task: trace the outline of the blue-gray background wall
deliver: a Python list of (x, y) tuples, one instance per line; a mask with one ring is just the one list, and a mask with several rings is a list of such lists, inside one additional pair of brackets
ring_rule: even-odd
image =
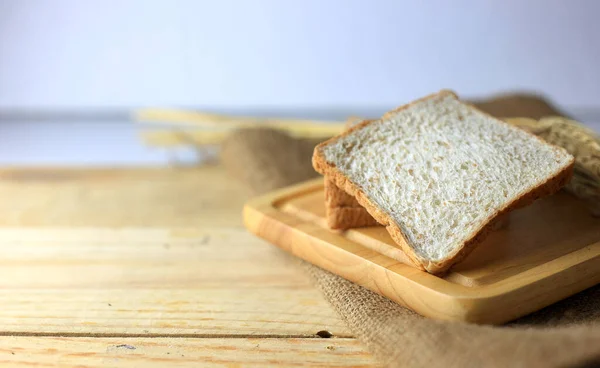
[(518, 89), (541, 91), (564, 108), (580, 113), (588, 120), (600, 120), (597, 113), (600, 107), (600, 21), (600, 1), (590, 0), (561, 1), (555, 0), (455, 0), (394, 1), (324, 0), (213, 0), (209, 1), (107, 0), (0, 0), (0, 111), (123, 111), (142, 106), (185, 106), (218, 110), (291, 112), (296, 115), (332, 110), (371, 111), (395, 106), (441, 88), (451, 88), (468, 97), (483, 96), (502, 91)]

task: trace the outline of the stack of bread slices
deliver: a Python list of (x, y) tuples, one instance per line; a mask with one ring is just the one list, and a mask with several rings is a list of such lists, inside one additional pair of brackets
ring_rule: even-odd
[(572, 175), (574, 158), (563, 149), (547, 143), (535, 136), (489, 115), (462, 101), (451, 91), (443, 90), (386, 113), (381, 119), (357, 123), (342, 134), (320, 144), (314, 150), (313, 167), (325, 177), (327, 218), (330, 228), (343, 229), (380, 224), (386, 227), (391, 237), (406, 254), (415, 266), (430, 273), (442, 273), (465, 257), (494, 227), (497, 221), (509, 211), (529, 204), (538, 198), (553, 194), (566, 184)]

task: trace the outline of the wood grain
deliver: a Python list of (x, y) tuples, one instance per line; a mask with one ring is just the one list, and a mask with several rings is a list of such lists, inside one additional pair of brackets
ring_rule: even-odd
[(0, 169), (0, 226), (54, 226), (83, 227), (153, 227), (242, 226), (240, 212), (247, 195), (242, 185), (231, 179), (221, 166), (206, 166), (201, 168), (129, 169), (97, 169), (93, 170), (49, 168), (31, 169)]
[(61, 337), (0, 337), (0, 365), (15, 367), (46, 366), (69, 367), (104, 367), (108, 366), (131, 367), (163, 367), (167, 366), (188, 367), (262, 367), (275, 365), (309, 367), (370, 367), (375, 365), (374, 360), (355, 339), (322, 339), (318, 338), (304, 339), (224, 338), (199, 339), (181, 338), (83, 338)]
[(326, 329), (338, 336), (349, 336), (349, 332), (302, 273), (294, 265), (295, 261), (241, 229), (90, 229), (0, 229), (0, 305), (0, 332), (77, 333), (119, 335), (211, 335), (231, 335), (242, 334), (307, 336)]
[(317, 179), (272, 193), (249, 202), (245, 208), (245, 224), (250, 230), (295, 255), (379, 293), (428, 317), (482, 323), (502, 323), (534, 311), (600, 282), (600, 219), (591, 216), (583, 203), (570, 195), (563, 193), (538, 201), (532, 206), (513, 212), (509, 225), (498, 230), (483, 243), (464, 261), (443, 278), (426, 273), (410, 266), (384, 228), (353, 229), (346, 232), (331, 232), (325, 225), (323, 206), (323, 179)]
[[(199, 168), (141, 169), (62, 169), (58, 168), (0, 169), (0, 356), (1, 366), (33, 366), (157, 366), (190, 365), (260, 366), (269, 365), (371, 365), (373, 360), (354, 339), (314, 339), (316, 331), (327, 330), (340, 337), (350, 337), (350, 332), (298, 267), (295, 259), (250, 234), (242, 227), (241, 210), (247, 195), (242, 186), (231, 180), (220, 165)], [(122, 344), (144, 347), (133, 350), (115, 347)], [(265, 350), (255, 350), (256, 345), (263, 346)]]

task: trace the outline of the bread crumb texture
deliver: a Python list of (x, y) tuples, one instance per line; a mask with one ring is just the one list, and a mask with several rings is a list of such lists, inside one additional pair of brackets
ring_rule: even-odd
[(421, 259), (436, 262), (446, 259), (457, 252), (463, 245), (499, 212), (521, 196), (554, 176), (570, 164), (572, 157), (563, 150), (545, 143), (532, 135), (502, 122), (463, 103), (452, 93), (441, 93), (431, 98), (421, 100), (405, 108), (389, 113), (381, 119), (355, 130), (322, 147), (321, 153), (328, 164), (333, 165), (368, 197), (370, 201), (386, 213), (399, 227), (410, 246)]

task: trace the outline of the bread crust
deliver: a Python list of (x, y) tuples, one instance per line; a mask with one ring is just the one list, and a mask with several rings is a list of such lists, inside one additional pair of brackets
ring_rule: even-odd
[(356, 199), (341, 189), (332, 181), (326, 177), (324, 186), (325, 198), (326, 216), (328, 227), (332, 229), (344, 230), (354, 228), (380, 225), (368, 212), (365, 208), (360, 205)]
[(326, 177), (324, 182), (325, 202), (332, 207), (360, 207), (360, 205), (356, 199), (341, 189), (331, 180)]
[[(351, 133), (377, 121), (366, 121), (359, 124), (338, 136), (321, 143), (315, 147), (312, 160), (314, 169), (324, 175), (347, 193), (355, 197), (359, 204), (363, 206), (378, 222), (385, 226), (392, 238), (400, 247), (415, 266), (430, 273), (440, 274), (446, 271), (454, 264), (462, 260), (494, 229), (498, 226), (498, 221), (505, 217), (508, 212), (527, 205), (540, 197), (553, 194), (566, 184), (573, 174), (574, 158), (572, 158), (570, 164), (556, 173), (543, 183), (523, 194), (491, 216), (487, 223), (473, 233), (457, 250), (442, 261), (436, 262), (424, 259), (418, 256), (406, 240), (401, 230), (391, 217), (383, 211), (370, 200), (365, 193), (340, 172), (335, 165), (326, 161), (322, 153), (324, 147)], [(408, 108), (425, 100), (448, 95), (458, 97), (453, 91), (443, 90), (437, 93), (426, 96), (411, 103), (400, 107), (385, 114), (384, 118), (392, 114)], [(545, 144), (549, 144), (533, 134), (526, 132)], [(492, 118), (504, 124), (509, 124), (493, 117)], [(565, 151), (561, 147), (553, 147)], [(471, 105), (468, 106), (479, 111)]]
[[(326, 216), (328, 227), (332, 229), (343, 230), (362, 227), (375, 226), (379, 224), (368, 212), (365, 208), (360, 205), (356, 199), (335, 185), (333, 181), (329, 180), (325, 177), (324, 189), (325, 197)], [(365, 120), (355, 117), (350, 117), (345, 124), (347, 129)]]
[(380, 225), (369, 213), (363, 206), (356, 207), (342, 206), (340, 207), (327, 207), (327, 224), (332, 229), (346, 230), (347, 229), (360, 227), (375, 226)]

